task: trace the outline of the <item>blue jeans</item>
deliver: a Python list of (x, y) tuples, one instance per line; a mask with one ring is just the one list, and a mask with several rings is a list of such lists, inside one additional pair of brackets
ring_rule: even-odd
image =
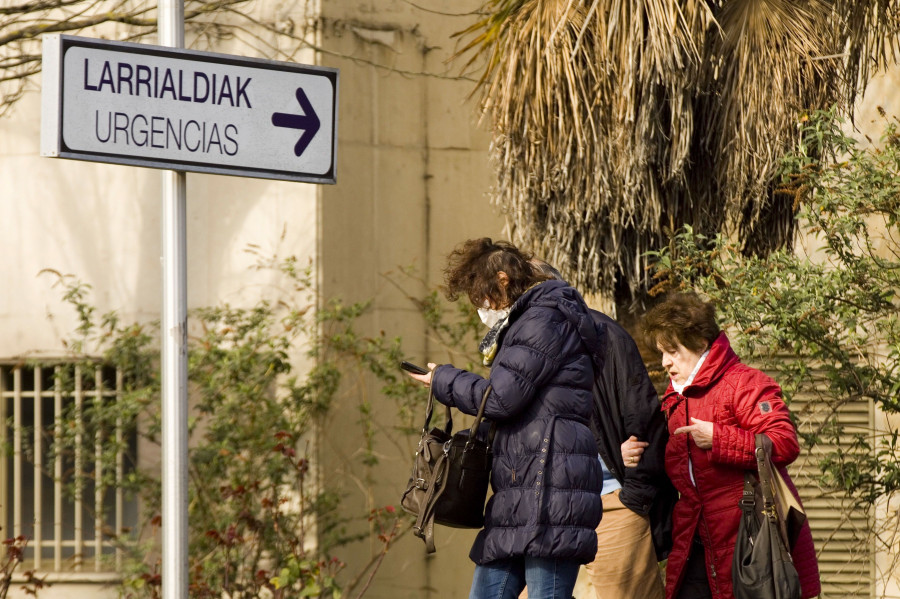
[(475, 571), (469, 599), (516, 599), (527, 584), (529, 599), (571, 599), (579, 570), (580, 564), (575, 561), (530, 557), (517, 557), (491, 562), (484, 565), (477, 565)]

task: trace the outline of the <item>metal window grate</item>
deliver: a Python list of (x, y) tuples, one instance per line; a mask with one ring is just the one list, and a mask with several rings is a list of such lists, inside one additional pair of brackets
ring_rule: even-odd
[[(822, 588), (821, 599), (867, 599), (872, 596), (874, 571), (872, 538), (870, 533), (873, 523), (873, 515), (860, 507), (854, 506), (852, 500), (845, 495), (822, 487), (819, 461), (826, 452), (834, 450), (836, 446), (823, 443), (811, 449), (801, 447), (801, 457), (788, 468), (801, 495), (810, 523), (817, 551)], [(814, 389), (796, 396), (789, 407), (798, 418), (800, 430), (806, 432), (817, 429), (830, 418), (835, 417), (848, 435), (854, 432), (872, 433), (873, 427), (873, 406), (866, 400), (846, 403), (833, 415), (825, 403), (818, 400)], [(818, 381), (819, 385), (826, 386), (826, 381)]]
[[(123, 562), (122, 544), (127, 542), (137, 520), (137, 501), (124, 495), (121, 484), (136, 462), (136, 437), (128, 438), (119, 419), (110, 426), (92, 425), (85, 414), (105, 403), (121, 401), (122, 373), (102, 365), (84, 366), (58, 363), (44, 365), (0, 364), (0, 412), (6, 416), (0, 431), (0, 442), (6, 450), (0, 463), (0, 532), (3, 537), (24, 535), (28, 540), (25, 567), (43, 572), (73, 573), (117, 571)], [(119, 449), (112, 458), (107, 454), (112, 440)], [(65, 444), (55, 442), (66, 437), (69, 442)]]

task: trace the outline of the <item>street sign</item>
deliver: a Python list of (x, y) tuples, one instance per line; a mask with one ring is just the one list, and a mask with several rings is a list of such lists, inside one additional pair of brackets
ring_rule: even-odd
[(43, 70), (41, 155), (48, 156), (186, 171), (321, 183), (336, 183), (338, 69), (147, 45), (52, 34), (43, 37)]

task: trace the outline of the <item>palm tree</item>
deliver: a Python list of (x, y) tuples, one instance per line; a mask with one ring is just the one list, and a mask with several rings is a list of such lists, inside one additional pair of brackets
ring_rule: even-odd
[(515, 242), (528, 246), (559, 267), (572, 282), (587, 292), (622, 298), (635, 297), (648, 288), (644, 252), (666, 244), (673, 231), (688, 223), (700, 234), (738, 234), (747, 253), (763, 254), (792, 243), (796, 195), (775, 191), (779, 160), (796, 142), (797, 122), (805, 112), (835, 106), (847, 116), (872, 73), (895, 59), (900, 29), (900, 0), (487, 0), (479, 21), (460, 34), (467, 43), (458, 54), (469, 56), (469, 66), (482, 59), (485, 67), (479, 85), (482, 111), (491, 118), (497, 178), (494, 201), (505, 210)]

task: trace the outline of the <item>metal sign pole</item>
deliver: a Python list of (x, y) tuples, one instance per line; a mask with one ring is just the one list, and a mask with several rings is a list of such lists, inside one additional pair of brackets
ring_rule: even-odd
[[(162, 246), (163, 296), (161, 348), (162, 371), (162, 599), (188, 599), (188, 464), (187, 421), (188, 417), (187, 376), (186, 174), (180, 171), (164, 170), (162, 174)], [(158, 0), (158, 29), (160, 45), (178, 48), (184, 48), (184, 0)]]

